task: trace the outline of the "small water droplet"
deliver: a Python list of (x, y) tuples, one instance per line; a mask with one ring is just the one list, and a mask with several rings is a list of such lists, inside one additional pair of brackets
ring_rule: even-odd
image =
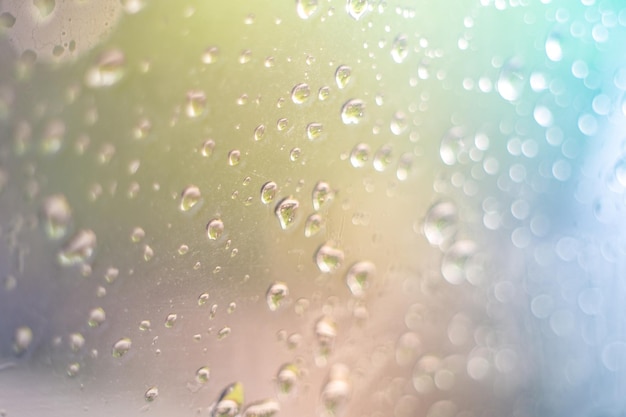
[(129, 338), (123, 338), (114, 343), (114, 344), (112, 348), (112, 356), (115, 358), (119, 358), (126, 354), (130, 349), (132, 344), (131, 339)]
[(296, 104), (301, 104), (308, 100), (310, 93), (310, 88), (308, 84), (304, 83), (300, 83), (293, 87), (291, 94), (292, 101)]
[(30, 327), (26, 326), (21, 326), (16, 329), (14, 334), (13, 349), (16, 354), (19, 355), (23, 353), (27, 350), (31, 343), (33, 339), (33, 333)]
[(207, 366), (203, 366), (196, 371), (196, 380), (200, 383), (207, 383), (210, 377), (210, 368)]
[(476, 246), (474, 242), (466, 240), (456, 242), (446, 251), (442, 260), (441, 271), (443, 276), (449, 283), (457, 285), (462, 284), (467, 278), (467, 276), (473, 266), (473, 258), (476, 252)]
[(231, 166), (235, 166), (239, 164), (241, 159), (241, 153), (239, 150), (235, 149), (236, 150), (231, 150), (228, 154), (228, 164)]
[(394, 113), (394, 114), (390, 123), (390, 128), (391, 132), (395, 135), (400, 135), (406, 131), (408, 127), (409, 122), (405, 113), (401, 111)]
[(255, 141), (259, 141), (263, 139), (266, 130), (265, 125), (261, 124), (257, 126), (254, 131), (254, 139)]
[(341, 118), (344, 124), (358, 124), (362, 120), (364, 116), (365, 104), (362, 100), (358, 99), (351, 99), (344, 103), (341, 110)]
[(74, 352), (76, 352), (83, 348), (85, 343), (85, 339), (83, 335), (80, 333), (73, 333), (69, 335), (69, 344), (68, 342), (70, 349)]
[(146, 262), (151, 260), (152, 259), (154, 255), (154, 250), (148, 245), (146, 245), (144, 246), (143, 257)]
[(180, 206), (179, 206), (181, 211), (186, 212), (190, 210), (199, 203), (201, 199), (201, 195), (200, 190), (197, 186), (189, 185), (182, 191), (181, 195)]
[(218, 340), (221, 340), (225, 338), (230, 335), (231, 331), (232, 331), (230, 327), (226, 326), (222, 328), (217, 332), (217, 336)]
[(446, 201), (442, 201), (434, 204), (429, 208), (424, 220), (423, 231), (428, 241), (431, 245), (441, 247), (445, 245), (453, 239), (456, 233), (458, 225), (457, 210), (456, 206), (452, 202)]
[(178, 317), (177, 314), (171, 313), (166, 317), (165, 322), (164, 324), (166, 328), (172, 328), (177, 320)]
[(318, 98), (320, 101), (324, 101), (328, 99), (330, 95), (330, 88), (326, 86), (322, 86), (318, 91)]
[(318, 211), (324, 206), (331, 202), (334, 199), (335, 193), (328, 183), (324, 181), (318, 181), (314, 187), (312, 194), (312, 201), (314, 210)]
[(304, 231), (305, 237), (311, 237), (317, 235), (321, 231), (324, 226), (323, 218), (318, 214), (316, 213), (309, 216), (306, 221)]
[(300, 158), (301, 154), (301, 149), (296, 147), (297, 148), (293, 148), (290, 152), (290, 160), (293, 162), (295, 162)]
[(277, 185), (274, 181), (269, 181), (262, 186), (260, 194), (261, 202), (266, 205), (270, 203), (274, 200), (277, 190)]
[(306, 130), (307, 138), (312, 141), (320, 138), (323, 132), (323, 125), (320, 123), (312, 122), (314, 123), (309, 123), (306, 128)]
[(207, 108), (207, 103), (206, 96), (204, 92), (199, 90), (192, 90), (188, 91), (186, 96), (185, 111), (186, 115), (190, 118), (195, 118), (199, 117), (205, 113)]
[(80, 371), (80, 367), (81, 369), (80, 363), (76, 362), (72, 362), (74, 363), (69, 364), (66, 369), (66, 374), (70, 377), (75, 377)]
[(352, 68), (346, 65), (341, 65), (336, 69), (335, 74), (335, 81), (338, 88), (342, 89), (346, 88), (350, 82), (352, 73)]
[(300, 375), (300, 370), (296, 364), (288, 363), (281, 366), (277, 374), (276, 378), (277, 386), (279, 393), (286, 395), (292, 394)]
[(316, 252), (314, 259), (317, 266), (319, 270), (323, 273), (330, 273), (336, 271), (342, 264), (344, 259), (344, 255), (343, 251), (337, 248), (331, 243), (326, 243), (321, 245)]
[(282, 282), (274, 282), (268, 289), (266, 293), (266, 301), (268, 306), (271, 311), (276, 311), (281, 306), (282, 302), (289, 294), (289, 290), (286, 283)]
[(287, 197), (282, 200), (276, 205), (275, 210), (275, 214), (279, 222), (281, 229), (286, 230), (295, 224), (296, 218), (297, 213), (299, 208), (299, 201), (291, 197)]
[(99, 56), (95, 65), (88, 70), (85, 76), (85, 83), (88, 87), (95, 88), (102, 88), (111, 86), (116, 84), (123, 78), (125, 71), (125, 57), (123, 52), (118, 49), (112, 49), (107, 51), (106, 51)]
[(215, 147), (215, 143), (213, 139), (208, 139), (203, 142), (201, 147), (200, 150), (202, 156), (205, 157), (210, 157), (213, 153)]
[(361, 143), (355, 146), (351, 152), (350, 157), (350, 162), (353, 167), (358, 168), (362, 167), (366, 164), (370, 157), (370, 153), (371, 151), (369, 145)]
[(501, 69), (496, 86), (498, 92), (502, 98), (508, 101), (513, 102), (519, 99), (523, 91), (525, 80), (522, 71), (522, 63), (521, 59), (514, 57), (504, 64)]
[(142, 320), (139, 325), (139, 330), (143, 331), (147, 331), (151, 329), (151, 322), (148, 320)]
[(334, 320), (329, 316), (324, 316), (315, 323), (315, 328), (314, 328), (319, 350), (318, 357), (322, 360), (328, 356), (332, 350), (337, 333), (337, 326)]
[(302, 19), (306, 20), (315, 14), (318, 9), (318, 0), (296, 0), (296, 9), (298, 16)]
[(206, 226), (207, 236), (210, 240), (216, 240), (220, 238), (224, 231), (224, 224), (222, 220), (218, 218), (215, 218), (210, 220)]
[(369, 288), (371, 281), (376, 272), (375, 265), (369, 261), (362, 261), (352, 265), (345, 276), (346, 283), (353, 295), (360, 297), (364, 295), (366, 290)]
[(67, 244), (63, 247), (62, 251), (58, 253), (58, 260), (61, 265), (70, 265), (83, 264), (89, 261), (92, 257), (95, 251), (96, 243), (96, 236), (94, 232), (87, 229), (83, 229), (76, 233)]
[(346, 9), (350, 17), (358, 21), (368, 12), (369, 5), (367, 0), (348, 0), (347, 2)]
[(137, 243), (141, 241), (145, 236), (145, 231), (140, 227), (135, 227), (131, 233), (131, 237), (130, 238), (133, 243)]
[(101, 325), (105, 320), (106, 319), (106, 315), (105, 311), (101, 308), (95, 308), (90, 311), (88, 321), (88, 325), (91, 327), (97, 327)]
[(288, 127), (289, 123), (287, 118), (282, 118), (277, 121), (277, 128), (279, 131), (283, 131)]
[(216, 62), (218, 58), (219, 54), (219, 48), (215, 46), (211, 46), (207, 48), (206, 48), (202, 55), (202, 62), (205, 64), (210, 64)]
[(158, 388), (155, 386), (153, 386), (146, 391), (144, 395), (145, 401), (149, 402), (153, 402), (158, 396), (159, 392)]
[(44, 222), (44, 228), (48, 237), (52, 239), (58, 239), (64, 237), (67, 232), (71, 219), (71, 209), (64, 195), (59, 194), (57, 195), (52, 195), (44, 200), (42, 210), (42, 215)]
[(373, 161), (373, 165), (376, 171), (382, 172), (388, 167), (391, 162), (392, 148), (390, 145), (384, 145), (378, 150), (374, 156)]
[(391, 50), (391, 55), (393, 59), (396, 63), (401, 63), (405, 60), (408, 55), (409, 50), (408, 47), (408, 39), (406, 35), (400, 34), (394, 39)]

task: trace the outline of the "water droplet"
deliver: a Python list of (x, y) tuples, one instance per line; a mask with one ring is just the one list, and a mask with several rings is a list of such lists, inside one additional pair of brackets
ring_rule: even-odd
[(242, 417), (271, 417), (280, 411), (280, 405), (276, 400), (266, 399), (248, 404), (242, 414)]
[(500, 71), (496, 87), (498, 92), (503, 99), (512, 102), (518, 100), (522, 94), (525, 81), (522, 71), (522, 61), (518, 58), (513, 58), (504, 64)]
[(53, 120), (47, 124), (41, 138), (40, 146), (42, 153), (49, 155), (57, 153), (61, 148), (65, 135), (66, 128), (64, 123), (60, 120)]
[(281, 366), (277, 374), (276, 378), (277, 386), (279, 393), (286, 395), (292, 394), (300, 375), (300, 371), (297, 365), (290, 363), (288, 363)]
[(279, 131), (283, 131), (288, 127), (289, 123), (288, 119), (286, 118), (282, 118), (277, 121), (277, 128)]
[(323, 273), (330, 273), (336, 271), (342, 264), (344, 259), (344, 255), (343, 251), (337, 248), (331, 243), (326, 243), (321, 245), (316, 252), (314, 260), (319, 270)]
[(254, 131), (254, 139), (255, 141), (259, 141), (263, 139), (266, 130), (265, 125), (261, 124), (257, 126)]
[(274, 181), (269, 181), (262, 186), (260, 195), (261, 201), (263, 204), (267, 204), (271, 203), (274, 199), (277, 191), (277, 185)]
[(4, 29), (8, 29), (13, 27), (16, 21), (16, 19), (14, 15), (8, 12), (4, 12), (0, 14), (0, 28)]
[(324, 226), (323, 218), (318, 214), (316, 213), (309, 216), (306, 221), (304, 231), (305, 237), (310, 237), (314, 236), (319, 233)]
[(395, 135), (400, 135), (406, 131), (408, 127), (409, 123), (406, 115), (403, 111), (399, 111), (394, 114), (390, 123), (390, 128), (391, 132)]
[(409, 50), (408, 47), (408, 39), (406, 35), (400, 34), (394, 39), (391, 50), (391, 55), (393, 59), (396, 63), (401, 63), (405, 60), (408, 55)]
[(123, 338), (114, 343), (114, 344), (112, 348), (112, 356), (115, 358), (119, 358), (126, 354), (130, 349), (132, 344), (131, 339), (129, 338)]
[(201, 147), (200, 150), (202, 156), (205, 157), (210, 157), (213, 153), (215, 147), (215, 143), (213, 139), (208, 139), (203, 142)]
[(320, 101), (324, 101), (328, 99), (330, 95), (330, 88), (326, 86), (322, 86), (318, 91), (318, 98)]
[(59, 195), (52, 195), (44, 200), (42, 210), (42, 215), (44, 223), (44, 228), (48, 237), (52, 239), (58, 239), (64, 237), (67, 232), (71, 219), (71, 209), (64, 195), (57, 194)]
[(268, 306), (271, 311), (275, 311), (281, 306), (282, 302), (289, 294), (289, 290), (286, 283), (282, 282), (274, 282), (268, 289), (266, 293), (266, 301)]
[(373, 161), (373, 165), (376, 171), (382, 172), (388, 167), (391, 162), (392, 148), (390, 145), (384, 145), (378, 150), (374, 156)]
[(297, 147), (295, 148), (293, 148), (290, 152), (290, 160), (293, 162), (295, 162), (300, 158), (301, 154), (301, 149)]
[(207, 383), (210, 377), (210, 368), (207, 366), (206, 366), (199, 368), (196, 372), (196, 380), (200, 383)]
[(178, 317), (177, 314), (171, 313), (166, 317), (165, 322), (164, 324), (166, 328), (172, 328), (177, 320)]
[(351, 79), (352, 70), (350, 66), (345, 65), (341, 65), (336, 69), (335, 74), (335, 81), (338, 87), (338, 88), (342, 89), (346, 88), (349, 83)]
[(318, 9), (318, 0), (296, 0), (296, 9), (298, 16), (302, 19), (308, 19), (315, 14)]
[(464, 240), (455, 242), (446, 252), (442, 260), (441, 271), (443, 276), (449, 283), (457, 285), (461, 284), (466, 280), (473, 265), (473, 258), (476, 252), (476, 246), (473, 241)]
[(215, 46), (211, 46), (207, 48), (206, 48), (202, 55), (202, 62), (205, 64), (210, 64), (216, 62), (218, 58), (219, 54), (219, 48)]
[(295, 224), (296, 218), (297, 213), (299, 208), (299, 201), (291, 197), (287, 197), (282, 200), (276, 205), (275, 212), (276, 217), (278, 218), (281, 229), (286, 230)]
[(425, 218), (423, 228), (424, 234), (431, 245), (440, 247), (443, 246), (453, 239), (456, 233), (458, 225), (457, 210), (456, 206), (452, 202), (446, 201), (442, 201), (434, 204), (429, 208)]
[(217, 336), (218, 340), (221, 340), (227, 337), (231, 332), (232, 331), (230, 327), (226, 326), (222, 328), (217, 332)]
[(210, 220), (206, 226), (207, 236), (210, 240), (216, 240), (220, 238), (223, 233), (224, 229), (224, 225), (223, 220), (216, 218)]
[(137, 243), (141, 241), (145, 236), (145, 231), (140, 227), (135, 227), (131, 233), (131, 240), (133, 243)]
[(186, 115), (190, 118), (195, 118), (199, 117), (205, 113), (207, 108), (206, 97), (205, 92), (198, 90), (192, 90), (187, 92), (186, 96), (185, 111)]
[(318, 211), (324, 206), (331, 202), (334, 198), (335, 192), (326, 181), (318, 181), (315, 186), (312, 193), (312, 201), (314, 209)]
[(76, 352), (83, 348), (85, 343), (85, 339), (83, 335), (79, 333), (73, 333), (69, 335), (69, 345), (70, 349), (74, 352)]
[(46, 18), (47, 17), (54, 11), (55, 7), (55, 0), (33, 0), (33, 3), (42, 18)]
[(80, 363), (76, 362), (72, 362), (74, 363), (69, 364), (66, 369), (66, 374), (70, 377), (75, 377), (80, 371), (80, 367), (81, 369)]
[(350, 16), (357, 21), (363, 17), (368, 11), (369, 5), (367, 0), (348, 0), (347, 2), (346, 9), (349, 15)]
[(149, 261), (153, 258), (154, 254), (154, 250), (148, 245), (146, 245), (144, 246), (143, 257), (145, 261)]
[(362, 167), (366, 164), (369, 159), (370, 155), (370, 147), (366, 144), (360, 143), (355, 146), (351, 152), (350, 157), (350, 162), (353, 167), (358, 168)]
[(87, 229), (83, 229), (76, 233), (67, 244), (63, 247), (62, 251), (58, 254), (58, 260), (61, 265), (73, 265), (86, 263), (90, 260), (94, 253), (96, 245), (96, 236), (94, 232)]
[(346, 283), (352, 294), (358, 297), (362, 297), (370, 285), (372, 279), (376, 272), (375, 265), (369, 261), (362, 261), (352, 265), (345, 276)]
[(95, 308), (90, 311), (88, 321), (88, 325), (91, 327), (97, 327), (101, 325), (105, 320), (106, 319), (106, 315), (105, 311), (101, 308)]
[(145, 1), (143, 0), (121, 0), (121, 4), (125, 12), (129, 14), (135, 14), (142, 10), (145, 6)]
[(231, 150), (228, 155), (228, 164), (231, 166), (235, 166), (239, 164), (241, 159), (241, 153), (240, 151), (235, 149), (236, 150)]
[(95, 88), (102, 88), (111, 86), (116, 84), (123, 78), (125, 71), (125, 57), (123, 52), (118, 49), (111, 49), (101, 54), (98, 59), (95, 65), (88, 70), (85, 76), (85, 82), (88, 87)]
[(189, 185), (182, 191), (181, 196), (180, 207), (179, 205), (181, 211), (186, 212), (190, 210), (199, 203), (201, 199), (201, 195), (200, 190), (197, 186)]
[(144, 395), (145, 401), (149, 402), (153, 402), (158, 396), (159, 395), (159, 391), (157, 387), (153, 386), (146, 391)]
[(211, 417), (234, 417), (238, 415), (244, 402), (244, 391), (243, 384), (236, 382), (229, 385), (223, 390), (211, 412)]
[(151, 329), (151, 322), (148, 320), (142, 320), (139, 325), (139, 330), (143, 331), (147, 331)]
[(292, 101), (296, 104), (301, 104), (308, 100), (310, 93), (310, 87), (305, 83), (300, 83), (293, 87), (291, 94)]
[(334, 320), (329, 316), (324, 316), (315, 323), (315, 333), (318, 345), (319, 353), (318, 351), (319, 359), (322, 360), (329, 355), (332, 350), (337, 333), (337, 326)]
[(563, 57), (563, 53), (561, 44), (561, 40), (558, 34), (552, 32), (548, 37), (545, 44), (545, 49), (547, 57), (552, 61), (556, 62), (560, 61)]
[(26, 351), (30, 345), (33, 339), (33, 333), (30, 327), (26, 326), (21, 326), (16, 329), (14, 336), (13, 349), (16, 354), (19, 355)]
[(306, 128), (306, 130), (307, 138), (312, 141), (320, 138), (323, 132), (323, 126), (321, 123), (317, 123), (313, 122), (314, 123), (309, 123)]
[(349, 379), (349, 369), (344, 364), (334, 364), (331, 368), (328, 380), (322, 389), (321, 398), (328, 415), (333, 416), (339, 415), (341, 410), (349, 399), (351, 392), (351, 385)]
[(364, 116), (365, 104), (362, 100), (358, 99), (351, 99), (346, 102), (342, 107), (341, 112), (341, 118), (344, 124), (358, 124), (362, 120)]

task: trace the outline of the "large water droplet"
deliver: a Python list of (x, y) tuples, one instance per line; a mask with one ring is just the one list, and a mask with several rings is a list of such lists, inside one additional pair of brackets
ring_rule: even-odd
[(263, 139), (266, 130), (265, 125), (261, 124), (255, 128), (253, 137), (255, 141), (259, 141)]
[(279, 221), (279, 224), (284, 231), (294, 225), (296, 220), (296, 215), (298, 211), (299, 207), (299, 202), (295, 199), (291, 197), (287, 197), (280, 201), (276, 206), (275, 210), (275, 214)]
[(220, 238), (223, 233), (224, 229), (224, 224), (222, 220), (218, 218), (214, 218), (209, 221), (206, 226), (207, 236), (210, 240), (216, 240)]
[(271, 311), (275, 311), (281, 306), (282, 302), (289, 294), (289, 290), (287, 284), (283, 282), (278, 282), (271, 284), (266, 293), (266, 301), (268, 306)]
[(342, 250), (337, 248), (331, 243), (326, 243), (321, 245), (316, 252), (314, 259), (317, 266), (319, 270), (323, 273), (330, 273), (336, 271), (340, 267), (343, 262), (344, 258), (344, 254)]
[(338, 87), (338, 88), (342, 89), (346, 88), (349, 83), (351, 79), (352, 71), (351, 67), (345, 65), (341, 65), (336, 69), (335, 74), (335, 81)]
[(306, 128), (306, 130), (307, 138), (312, 141), (320, 138), (323, 132), (323, 125), (320, 123), (312, 122), (314, 123), (309, 123)]
[(276, 400), (266, 399), (248, 404), (242, 414), (242, 417), (271, 417), (280, 411), (280, 405)]
[(92, 230), (84, 229), (76, 233), (68, 243), (64, 246), (62, 250), (58, 255), (59, 263), (63, 265), (73, 265), (86, 263), (90, 260), (94, 253), (96, 245), (96, 235)]
[(441, 247), (447, 243), (455, 236), (457, 229), (457, 208), (452, 202), (442, 201), (432, 205), (429, 209), (424, 220), (423, 230), (428, 242), (432, 245)]
[(165, 320), (164, 325), (167, 328), (172, 328), (175, 324), (178, 318), (178, 315), (174, 313), (169, 313), (171, 314), (168, 314)]
[(341, 112), (341, 118), (344, 124), (358, 124), (362, 120), (364, 116), (365, 104), (363, 100), (357, 99), (351, 99), (346, 102), (342, 107)]
[(101, 308), (95, 308), (90, 311), (88, 319), (88, 325), (91, 327), (97, 327), (101, 325), (106, 319), (106, 315), (105, 311)]
[(367, 0), (348, 0), (347, 2), (346, 9), (348, 13), (353, 19), (358, 20), (364, 16), (367, 13), (369, 5)]
[(244, 402), (244, 391), (243, 384), (236, 382), (227, 386), (222, 392), (211, 411), (211, 417), (234, 417), (238, 415)]
[(118, 49), (111, 49), (101, 54), (98, 59), (95, 65), (88, 70), (85, 76), (85, 82), (87, 86), (94, 88), (99, 88), (108, 87), (116, 84), (123, 78), (125, 71), (125, 57), (123, 52)]
[(270, 181), (266, 183), (261, 187), (260, 198), (262, 203), (267, 205), (273, 201), (276, 195), (277, 189), (278, 188), (276, 182)]
[(337, 333), (337, 326), (334, 320), (329, 316), (324, 316), (315, 323), (315, 333), (318, 345), (319, 352), (318, 353), (318, 363), (329, 355), (332, 350)]
[(387, 168), (391, 162), (392, 148), (390, 145), (384, 145), (375, 153), (373, 160), (373, 165), (375, 170), (379, 172), (383, 172)]
[(189, 185), (182, 191), (181, 195), (180, 206), (180, 210), (185, 212), (190, 210), (199, 203), (201, 199), (201, 195), (200, 190), (197, 186)]
[(310, 237), (314, 236), (321, 231), (324, 226), (323, 218), (318, 214), (316, 213), (309, 216), (306, 221), (304, 231), (305, 237)]
[(353, 167), (358, 168), (362, 167), (366, 164), (370, 157), (371, 150), (368, 144), (360, 143), (355, 146), (351, 152), (350, 157), (350, 162)]
[(318, 181), (315, 186), (312, 193), (312, 201), (314, 209), (317, 211), (329, 203), (334, 199), (335, 193), (328, 183), (324, 181)]
[(199, 117), (204, 114), (207, 108), (207, 103), (206, 96), (204, 92), (199, 90), (192, 90), (188, 91), (186, 96), (185, 111), (186, 115), (190, 118), (195, 118)]
[(57, 195), (52, 195), (44, 200), (42, 210), (42, 215), (44, 223), (44, 228), (48, 237), (52, 239), (58, 239), (64, 236), (67, 232), (71, 218), (71, 209), (64, 195), (59, 194)]
[(130, 338), (123, 338), (114, 343), (114, 344), (112, 348), (112, 356), (115, 358), (119, 358), (126, 354), (130, 349), (132, 344), (132, 342)]
[(328, 415), (333, 416), (338, 415), (349, 399), (351, 392), (351, 384), (349, 380), (349, 369), (344, 364), (334, 364), (330, 370), (328, 380), (322, 389), (321, 398)]
[(310, 18), (318, 9), (318, 0), (296, 0), (296, 10), (299, 17), (306, 20)]
[(525, 81), (524, 76), (521, 70), (522, 68), (522, 61), (518, 58), (512, 58), (501, 68), (497, 83), (497, 91), (503, 99), (513, 102), (519, 99), (522, 93)]
[(396, 63), (401, 63), (405, 60), (408, 55), (409, 50), (408, 47), (408, 39), (406, 35), (400, 34), (394, 39), (391, 50), (391, 55), (393, 59)]
[(159, 393), (158, 387), (154, 386), (153, 386), (146, 391), (144, 395), (145, 401), (149, 402), (153, 402), (158, 397)]
[(279, 393), (286, 395), (293, 393), (300, 374), (300, 370), (296, 365), (291, 363), (288, 363), (281, 366), (277, 374), (276, 378), (277, 386)]
[(300, 83), (293, 87), (291, 94), (292, 101), (296, 104), (301, 104), (305, 102), (310, 96), (310, 88), (308, 84), (304, 83)]
[(352, 265), (345, 276), (346, 283), (353, 295), (360, 297), (364, 295), (366, 290), (369, 288), (372, 279), (376, 272), (375, 265), (369, 261), (362, 261)]

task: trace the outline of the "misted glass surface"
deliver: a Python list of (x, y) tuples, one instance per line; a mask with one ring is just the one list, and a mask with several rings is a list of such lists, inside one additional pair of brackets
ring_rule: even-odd
[(623, 416), (626, 412), (625, 270), (626, 112), (626, 3), (606, 0), (277, 0), (273, 1), (127, 0), (0, 0), (0, 416), (169, 416), (254, 417), (293, 416), (340, 417)]

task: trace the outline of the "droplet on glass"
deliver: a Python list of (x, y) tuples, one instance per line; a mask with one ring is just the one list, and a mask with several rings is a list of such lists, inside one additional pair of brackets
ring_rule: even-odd
[(158, 387), (154, 386), (153, 386), (146, 391), (144, 395), (145, 401), (150, 402), (152, 402), (158, 397), (159, 393)]
[(87, 263), (92, 257), (95, 251), (96, 243), (96, 235), (92, 230), (84, 229), (76, 233), (58, 254), (58, 260), (61, 265), (65, 265), (67, 266)]
[(203, 366), (196, 371), (196, 380), (200, 383), (207, 383), (210, 377), (210, 368), (207, 366)]
[(180, 204), (179, 206), (181, 211), (186, 212), (190, 210), (199, 203), (201, 199), (201, 195), (200, 190), (197, 186), (193, 185), (189, 185), (182, 191), (181, 196)]
[(312, 196), (312, 201), (314, 210), (318, 211), (333, 200), (335, 195), (335, 192), (327, 182), (323, 181), (318, 181), (313, 189)]
[(33, 333), (30, 327), (26, 326), (21, 326), (16, 329), (14, 334), (13, 349), (16, 354), (19, 355), (23, 353), (27, 350), (31, 343), (33, 339)]
[(215, 143), (213, 139), (208, 139), (203, 142), (201, 147), (200, 150), (202, 156), (205, 157), (210, 157), (213, 153), (215, 147)]
[(401, 63), (405, 60), (408, 55), (409, 50), (408, 45), (408, 39), (406, 35), (400, 34), (394, 39), (391, 50), (391, 55), (393, 59), (396, 63)]
[(224, 225), (223, 220), (216, 218), (210, 220), (206, 226), (207, 236), (210, 240), (216, 240), (220, 238), (223, 233), (224, 229)]
[(368, 0), (347, 0), (346, 10), (349, 16), (358, 21), (367, 13), (369, 7)]
[(186, 96), (185, 111), (186, 115), (190, 118), (195, 118), (199, 117), (205, 113), (207, 108), (206, 97), (205, 92), (198, 90), (192, 90), (188, 91)]
[(518, 58), (512, 58), (503, 65), (500, 72), (496, 86), (498, 92), (502, 98), (508, 101), (513, 102), (519, 99), (523, 91), (525, 80), (522, 71), (522, 61)]
[(175, 324), (177, 320), (178, 317), (177, 314), (173, 313), (169, 314), (168, 314), (165, 320), (164, 324), (166, 328), (172, 328)]
[(219, 50), (220, 49), (215, 46), (211, 46), (207, 48), (203, 51), (202, 58), (202, 62), (205, 64), (210, 64), (216, 62), (218, 58), (219, 54)]
[(345, 276), (346, 283), (352, 294), (358, 297), (362, 297), (371, 284), (371, 281), (376, 272), (375, 265), (369, 261), (361, 261), (352, 265)]
[(360, 143), (355, 146), (351, 152), (350, 157), (350, 162), (353, 167), (358, 168), (363, 167), (367, 162), (369, 160), (371, 151), (369, 145), (362, 143)]
[(123, 52), (118, 49), (113, 49), (106, 51), (99, 56), (95, 65), (88, 70), (85, 76), (85, 83), (88, 87), (95, 88), (101, 88), (113, 86), (123, 78), (125, 71), (125, 57)]
[(126, 354), (130, 349), (132, 344), (131, 339), (129, 338), (123, 338), (115, 342), (112, 348), (112, 356), (115, 358), (119, 358)]
[(296, 0), (296, 9), (298, 16), (302, 19), (306, 20), (313, 16), (318, 9), (318, 0)]
[(97, 327), (101, 325), (105, 320), (106, 318), (106, 314), (105, 312), (101, 307), (93, 309), (89, 312), (88, 325), (91, 327)]
[(255, 128), (253, 136), (255, 141), (259, 141), (263, 139), (266, 130), (265, 125), (261, 124)]
[(211, 417), (235, 417), (240, 413), (244, 400), (244, 391), (243, 384), (236, 382), (229, 385), (223, 390), (211, 411)]
[(342, 264), (344, 259), (344, 255), (343, 251), (337, 248), (331, 243), (326, 243), (321, 245), (316, 252), (314, 259), (317, 266), (319, 270), (323, 273), (330, 273), (336, 271)]
[(276, 183), (272, 181), (268, 181), (261, 187), (260, 198), (262, 203), (267, 205), (271, 203), (274, 199), (276, 195), (277, 189), (278, 188)]
[(281, 305), (283, 301), (289, 294), (289, 290), (286, 283), (282, 282), (274, 282), (268, 289), (266, 293), (266, 301), (268, 306), (271, 311), (276, 311)]
[(312, 122), (314, 123), (309, 123), (306, 128), (306, 130), (307, 138), (312, 141), (320, 138), (323, 132), (323, 125), (320, 123)]
[(315, 213), (308, 217), (305, 223), (304, 231), (305, 237), (312, 237), (316, 235), (321, 231), (324, 226), (324, 222), (322, 217), (319, 214)]
[(275, 210), (275, 214), (279, 222), (281, 229), (286, 230), (295, 224), (296, 218), (297, 213), (299, 208), (299, 201), (291, 197), (287, 197), (282, 200), (276, 205)]
[(357, 99), (351, 99), (344, 103), (341, 109), (341, 119), (344, 124), (358, 124), (362, 120), (364, 116), (365, 104), (363, 100)]
[(241, 415), (244, 417), (271, 417), (280, 411), (280, 405), (277, 401), (270, 399), (265, 399), (267, 400), (262, 400), (251, 403), (248, 404)]
[(277, 374), (276, 378), (277, 386), (279, 393), (284, 395), (288, 395), (294, 392), (295, 387), (300, 375), (300, 370), (296, 364), (288, 363), (281, 366)]
[(296, 104), (301, 104), (305, 102), (309, 98), (310, 94), (310, 87), (305, 83), (300, 83), (293, 87), (291, 94), (292, 101)]
[(71, 219), (71, 209), (64, 195), (58, 194), (46, 198), (43, 203), (42, 211), (42, 215), (44, 222), (44, 228), (47, 235), (50, 239), (58, 239), (63, 237), (66, 235)]
[(338, 88), (342, 89), (346, 88), (349, 83), (351, 79), (352, 71), (351, 67), (345, 65), (341, 65), (336, 69), (335, 74), (335, 81)]
[(429, 209), (424, 220), (423, 231), (428, 241), (431, 245), (440, 247), (448, 243), (455, 235), (458, 227), (457, 208), (452, 202), (446, 201), (441, 201), (432, 205)]

